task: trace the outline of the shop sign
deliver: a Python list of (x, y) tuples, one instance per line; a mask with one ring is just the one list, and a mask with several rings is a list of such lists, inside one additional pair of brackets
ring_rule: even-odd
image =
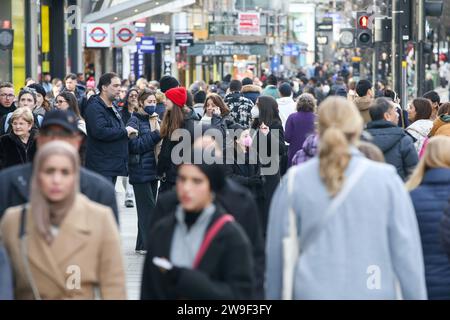
[(183, 33), (175, 33), (175, 45), (181, 47), (189, 47), (193, 45), (194, 43), (194, 36), (192, 32), (185, 32)]
[(128, 45), (135, 45), (135, 37), (136, 33), (135, 28), (134, 26), (123, 25), (125, 26), (120, 26), (116, 28), (115, 29), (115, 45), (120, 47)]
[(239, 22), (239, 34), (244, 35), (255, 35), (260, 34), (260, 15), (259, 13), (247, 12), (240, 12), (238, 16)]
[(156, 41), (155, 37), (150, 37), (144, 36), (146, 37), (142, 37), (140, 42), (138, 42), (137, 47), (138, 45), (138, 50), (142, 52), (143, 53), (148, 53), (152, 54), (155, 53), (156, 47)]
[(187, 54), (195, 56), (222, 56), (245, 55), (252, 55), (267, 56), (267, 46), (263, 45), (251, 45), (229, 44), (198, 44), (188, 49)]
[(111, 46), (111, 31), (110, 24), (86, 24), (86, 47), (98, 48), (109, 47)]

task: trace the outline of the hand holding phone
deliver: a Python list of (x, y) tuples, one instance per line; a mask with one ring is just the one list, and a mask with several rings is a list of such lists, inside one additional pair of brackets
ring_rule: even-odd
[(154, 257), (152, 261), (154, 265), (164, 270), (165, 271), (170, 271), (173, 267), (173, 266), (170, 261), (169, 261), (165, 258), (158, 257)]

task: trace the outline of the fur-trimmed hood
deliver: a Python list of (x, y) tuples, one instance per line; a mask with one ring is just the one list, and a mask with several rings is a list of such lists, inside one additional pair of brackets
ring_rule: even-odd
[(244, 85), (241, 90), (242, 93), (246, 93), (253, 92), (260, 93), (262, 92), (262, 88), (256, 85)]

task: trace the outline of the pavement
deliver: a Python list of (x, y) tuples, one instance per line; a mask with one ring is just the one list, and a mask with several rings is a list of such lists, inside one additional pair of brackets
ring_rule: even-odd
[(116, 197), (120, 215), (120, 229), (126, 276), (127, 295), (129, 300), (138, 300), (140, 296), (140, 292), (142, 271), (145, 256), (141, 255), (135, 253), (135, 245), (137, 233), (137, 217), (136, 206), (132, 208), (126, 208), (124, 205), (124, 199), (125, 193), (122, 184), (121, 177), (119, 177), (116, 186)]

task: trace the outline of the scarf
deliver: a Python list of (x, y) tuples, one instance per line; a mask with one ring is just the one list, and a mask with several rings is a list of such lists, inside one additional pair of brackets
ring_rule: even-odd
[[(52, 243), (54, 237), (51, 231), (51, 226), (59, 227), (73, 206), (75, 202), (76, 197), (79, 192), (79, 180), (80, 162), (78, 153), (76, 149), (68, 143), (60, 141), (54, 141), (46, 144), (37, 151), (34, 163), (30, 194), (30, 208), (35, 225), (38, 231), (48, 244)], [(68, 158), (71, 162), (75, 171), (75, 181), (69, 194), (66, 198), (58, 202), (50, 202), (42, 192), (42, 188), (39, 179), (39, 175), (47, 159), (53, 155), (62, 155)]]

